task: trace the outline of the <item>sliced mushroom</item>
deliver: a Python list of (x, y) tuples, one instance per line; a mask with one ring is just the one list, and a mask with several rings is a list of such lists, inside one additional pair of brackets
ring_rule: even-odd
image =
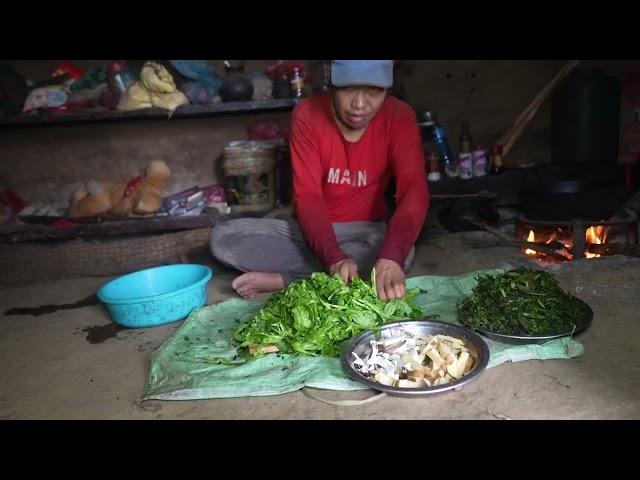
[(385, 370), (387, 375), (391, 376), (395, 375), (398, 369), (397, 365), (393, 362), (386, 359), (380, 356), (375, 358), (375, 364)]

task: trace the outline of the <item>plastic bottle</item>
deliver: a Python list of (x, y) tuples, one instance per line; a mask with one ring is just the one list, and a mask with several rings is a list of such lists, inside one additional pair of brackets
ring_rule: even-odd
[(434, 121), (432, 117), (432, 113), (429, 111), (425, 111), (422, 115), (422, 121), (417, 124), (420, 128), (421, 136), (425, 152), (429, 153), (428, 152), (432, 142), (433, 142), (433, 135)]
[(440, 155), (441, 162), (444, 166), (444, 170), (447, 176), (453, 178), (458, 176), (458, 165), (449, 145), (446, 130), (442, 126), (435, 122), (433, 130), (433, 141), (437, 148)]
[(301, 70), (296, 67), (293, 70), (291, 78), (291, 96), (294, 98), (301, 98), (305, 97), (305, 88), (304, 79)]
[(441, 180), (440, 161), (438, 153), (434, 150), (430, 150), (427, 154), (427, 165), (429, 173), (428, 174), (428, 180), (431, 182), (436, 182)]
[(504, 170), (503, 157), (503, 145), (494, 145), (491, 150), (490, 161), (491, 164), (490, 169), (491, 174), (502, 174)]
[(464, 122), (462, 125), (460, 140), (459, 163), (459, 170), (460, 178), (465, 179), (471, 179), (473, 176), (473, 165), (471, 147), (471, 136), (468, 123)]
[(473, 171), (473, 177), (482, 177), (486, 175), (487, 171), (487, 154), (485, 149), (481, 145), (476, 145), (472, 153)]
[(460, 142), (460, 152), (470, 152), (472, 144), (472, 139), (468, 122), (463, 122), (461, 131)]

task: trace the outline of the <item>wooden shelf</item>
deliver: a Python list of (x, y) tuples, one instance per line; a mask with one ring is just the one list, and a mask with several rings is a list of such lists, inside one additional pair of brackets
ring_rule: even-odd
[(300, 100), (294, 99), (275, 99), (264, 101), (234, 102), (227, 102), (203, 105), (184, 105), (175, 110), (171, 116), (167, 110), (156, 108), (150, 108), (131, 111), (112, 111), (101, 109), (50, 113), (28, 114), (22, 114), (9, 117), (0, 118), (0, 127), (35, 125), (43, 125), (73, 123), (98, 122), (132, 119), (171, 118), (206, 116), (222, 114), (258, 112), (263, 111), (292, 110)]
[(228, 214), (210, 213), (203, 213), (196, 215), (145, 217), (130, 218), (98, 217), (91, 219), (77, 220), (78, 224), (61, 227), (39, 223), (8, 223), (0, 226), (0, 244), (13, 244), (27, 242), (66, 240), (76, 238), (95, 238), (118, 237), (130, 235), (165, 233), (206, 228), (212, 228), (222, 221), (240, 218), (262, 218), (270, 211), (268, 210), (253, 212), (233, 212)]
[(201, 214), (190, 216), (175, 216), (148, 218), (137, 218), (81, 224), (63, 227), (56, 227), (48, 225), (18, 224), (13, 225), (7, 224), (0, 226), (0, 243), (6, 243), (10, 244), (37, 241), (63, 240), (72, 238), (105, 237), (116, 237), (125, 235), (159, 233), (171, 232), (204, 228), (211, 228), (229, 216), (217, 214)]

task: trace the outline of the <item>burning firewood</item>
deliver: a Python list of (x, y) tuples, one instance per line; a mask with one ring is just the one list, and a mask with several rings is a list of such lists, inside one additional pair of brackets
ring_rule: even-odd
[(608, 243), (604, 244), (591, 244), (586, 247), (586, 252), (592, 254), (600, 256), (615, 255), (623, 255), (631, 257), (640, 258), (640, 245), (631, 243)]
[[(571, 260), (571, 257), (558, 252), (558, 247), (551, 244), (539, 244), (532, 242), (517, 240), (493, 228), (482, 222), (472, 222), (477, 226), (494, 235), (502, 240), (509, 245), (537, 251), (558, 259), (565, 260)], [(559, 251), (566, 250), (564, 245), (558, 244), (562, 247)]]

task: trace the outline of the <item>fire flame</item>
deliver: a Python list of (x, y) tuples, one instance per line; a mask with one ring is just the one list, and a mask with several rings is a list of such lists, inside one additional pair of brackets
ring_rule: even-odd
[[(591, 226), (586, 232), (586, 241), (591, 244), (605, 244), (608, 232), (608, 229), (603, 226), (596, 226), (598, 227)], [(596, 254), (585, 252), (586, 258), (596, 258), (601, 256), (600, 254)]]
[[(535, 242), (535, 235), (533, 230), (530, 230), (527, 240), (529, 242)], [(536, 255), (537, 253), (536, 251), (528, 248), (524, 252), (528, 255)]]
[[(587, 245), (592, 244), (596, 244), (600, 245), (606, 243), (607, 238), (609, 231), (608, 227), (600, 226), (591, 226), (586, 231), (585, 238)], [(554, 232), (544, 240), (544, 235), (537, 240), (540, 242), (544, 241), (546, 244), (550, 244), (555, 241), (564, 245), (569, 252), (572, 246), (572, 241), (558, 237), (562, 233)], [(534, 230), (530, 230), (527, 239), (528, 242), (536, 242), (536, 235)], [(532, 256), (539, 255), (539, 252), (528, 248), (525, 251), (526, 254)], [(596, 254), (585, 252), (586, 258), (596, 258), (601, 256), (600, 254)]]

